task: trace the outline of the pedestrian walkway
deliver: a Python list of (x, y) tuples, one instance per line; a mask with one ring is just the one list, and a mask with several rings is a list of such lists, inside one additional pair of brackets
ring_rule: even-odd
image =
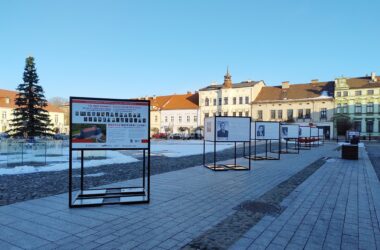
[[(234, 208), (244, 201), (256, 199), (262, 195), (318, 159), (326, 156), (337, 157), (336, 144), (326, 143), (324, 146), (301, 152), (300, 155), (282, 155), (280, 161), (254, 161), (252, 171), (232, 172), (214, 172), (200, 166), (153, 176), (151, 182), (152, 188), (151, 203), (144, 205), (120, 205), (72, 209), (68, 208), (67, 194), (63, 194), (0, 207), (0, 249), (95, 249), (172, 249), (181, 248), (192, 240), (235, 212)], [(232, 247), (238, 248), (259, 247), (282, 247), (303, 246), (299, 242), (300, 235), (305, 235), (306, 240), (303, 244), (309, 246), (337, 246), (336, 234), (329, 234), (336, 231), (341, 234), (339, 246), (356, 241), (362, 247), (363, 235), (368, 236), (367, 244), (375, 244), (378, 231), (379, 201), (373, 193), (379, 193), (379, 184), (367, 158), (361, 160), (349, 162), (333, 159), (320, 169), (305, 182), (298, 187), (282, 204), (287, 207), (277, 218), (266, 216)], [(282, 236), (288, 231), (295, 233), (285, 242)], [(322, 234), (328, 223), (324, 239), (316, 242)], [(358, 225), (358, 237), (353, 236), (355, 225)], [(328, 214), (332, 214), (333, 219), (327, 219)], [(244, 165), (244, 159), (237, 160)], [(337, 231), (337, 226), (341, 226), (342, 230)], [(360, 156), (366, 157), (365, 151)]]
[(364, 149), (361, 149), (359, 161), (336, 159), (331, 159), (302, 184), (283, 201), (283, 206), (287, 208), (277, 217), (266, 216), (240, 239), (234, 244), (233, 249), (337, 249), (380, 249), (380, 233), (379, 229), (380, 215), (380, 185), (373, 168)]

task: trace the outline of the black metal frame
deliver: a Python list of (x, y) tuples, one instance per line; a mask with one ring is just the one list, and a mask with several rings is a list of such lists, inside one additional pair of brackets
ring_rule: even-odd
[[(298, 142), (299, 137), (290, 138), (290, 137), (288, 138), (283, 138), (285, 141), (285, 149), (281, 151), (281, 154), (299, 154), (300, 150), (299, 141)], [(283, 125), (298, 126), (297, 133), (299, 130), (299, 124), (298, 124), (280, 123), (280, 134), (281, 132), (281, 126)], [(294, 146), (293, 150), (295, 151), (289, 151), (288, 142), (290, 141), (294, 141)], [(281, 148), (282, 150), (282, 137), (281, 139)]]
[[(245, 143), (244, 146), (244, 157), (251, 160), (280, 160), (281, 150), (281, 138), (280, 123), (275, 121), (258, 121), (258, 122), (273, 123), (278, 123), (279, 125), (279, 139), (257, 139), (257, 138), (256, 134), (253, 140), (250, 141), (254, 141), (254, 154), (251, 154), (251, 143), (249, 146), (249, 153), (246, 157), (245, 152)], [(257, 155), (257, 141), (265, 141), (265, 156)], [(277, 141), (278, 143), (278, 149), (276, 152), (272, 151), (272, 141)], [(268, 156), (268, 152), (271, 153), (276, 153), (279, 155), (276, 157)], [(255, 122), (255, 134), (256, 132), (256, 124), (257, 122)], [(269, 152), (268, 149), (268, 141), (269, 143)]]
[[(216, 171), (221, 171), (236, 170), (240, 171), (245, 170), (251, 170), (251, 161), (249, 160), (248, 168), (244, 166), (240, 165), (238, 165), (236, 161), (237, 159), (237, 143), (241, 142), (245, 143), (247, 141), (217, 141), (216, 138), (216, 122), (217, 118), (221, 117), (226, 118), (244, 118), (249, 119), (249, 134), (251, 130), (251, 118), (249, 117), (245, 117), (223, 116), (214, 116), (214, 140), (208, 140), (204, 139), (203, 142), (203, 166), (211, 170)], [(217, 164), (216, 155), (216, 148), (217, 142), (230, 142), (234, 143), (234, 163), (232, 164)], [(213, 142), (213, 148), (214, 146), (213, 155), (213, 162), (210, 164), (206, 164), (206, 142)], [(251, 143), (250, 140), (249, 143)]]
[[(303, 147), (301, 142), (299, 142), (299, 149), (302, 150), (311, 150), (312, 145), (311, 144), (311, 140), (310, 142), (306, 143), (308, 142), (304, 142), (304, 146)], [(309, 126), (300, 126), (300, 128), (303, 127), (308, 127), (310, 128), (310, 132), (309, 137), (299, 137), (299, 139), (302, 138), (311, 138), (311, 127)]]
[[(72, 208), (82, 207), (97, 206), (112, 204), (129, 204), (150, 203), (150, 146), (150, 138), (149, 134), (150, 128), (150, 100), (119, 99), (100, 98), (78, 97), (70, 97), (70, 121), (69, 166), (69, 207)], [(141, 102), (142, 103), (147, 103), (148, 109), (148, 117), (147, 121), (148, 125), (148, 148), (106, 148), (72, 149), (72, 99), (86, 100), (103, 101)], [(84, 151), (103, 151), (105, 150), (130, 150), (143, 151), (143, 160), (142, 165), (143, 171), (142, 182), (142, 186), (113, 187), (111, 188), (90, 188), (84, 191)], [(81, 152), (80, 186), (80, 190), (73, 200), (73, 178), (72, 155), (73, 150)]]

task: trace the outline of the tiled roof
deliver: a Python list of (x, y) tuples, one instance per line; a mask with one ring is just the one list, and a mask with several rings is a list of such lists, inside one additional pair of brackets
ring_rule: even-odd
[(171, 95), (165, 96), (150, 97), (149, 99), (151, 102), (151, 106), (153, 106), (153, 110), (166, 110), (187, 109), (198, 109), (199, 107), (199, 97), (198, 93), (190, 93), (188, 94)]
[[(16, 107), (15, 102), (16, 96), (18, 92), (16, 91), (7, 90), (3, 89), (0, 89), (0, 108), (9, 108), (13, 109)], [(59, 108), (56, 106), (49, 104), (48, 105), (45, 109), (50, 112), (56, 112), (63, 113), (63, 111)], [(6, 102), (6, 99), (9, 98), (9, 103)]]
[(288, 89), (284, 89), (280, 86), (267, 86), (263, 87), (254, 102), (278, 101), (281, 100), (295, 100), (299, 99), (320, 98), (332, 98), (334, 90), (334, 81), (328, 82), (322, 82), (302, 84), (290, 84)]
[[(261, 81), (243, 81), (245, 82), (237, 83), (232, 84), (232, 88), (238, 88), (251, 87), (255, 85)], [(210, 85), (206, 87), (199, 90), (200, 91), (217, 90), (223, 88), (223, 84), (220, 84), (216, 85)]]
[(375, 82), (372, 81), (370, 76), (367, 77), (363, 77), (349, 78), (347, 80), (347, 85), (348, 85), (350, 89), (363, 88), (379, 88), (380, 86), (380, 77), (376, 77), (377, 81)]

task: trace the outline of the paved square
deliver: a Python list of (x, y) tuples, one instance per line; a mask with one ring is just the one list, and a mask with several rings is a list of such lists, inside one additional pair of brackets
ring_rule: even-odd
[(287, 248), (291, 249), (304, 248), (331, 248), (368, 249), (379, 248), (380, 184), (364, 149), (361, 152), (359, 161), (338, 160), (339, 152), (334, 150), (338, 146), (327, 142), (324, 146), (303, 151), (298, 155), (282, 155), (280, 161), (257, 161), (252, 163), (253, 171), (231, 172), (214, 172), (200, 166), (158, 175), (152, 177), (152, 199), (149, 205), (118, 205), (88, 208), (68, 209), (67, 194), (53, 196), (0, 207), (0, 249), (125, 249), (174, 249), (183, 247), (193, 239), (202, 234), (233, 213), (236, 206), (245, 201), (256, 199), (321, 157), (333, 157), (293, 191), (282, 203), (284, 210), (277, 217), (265, 216), (231, 247), (235, 249)]

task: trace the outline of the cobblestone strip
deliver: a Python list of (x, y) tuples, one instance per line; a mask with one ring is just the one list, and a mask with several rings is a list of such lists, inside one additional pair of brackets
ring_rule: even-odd
[(326, 162), (326, 158), (321, 158), (311, 164), (285, 181), (281, 183), (257, 199), (257, 200), (244, 202), (235, 208), (236, 211), (228, 217), (187, 244), (183, 249), (224, 249), (229, 247), (250, 229), (260, 221), (265, 215), (277, 216), (282, 212), (281, 202), (302, 183), (311, 175), (316, 171)]

